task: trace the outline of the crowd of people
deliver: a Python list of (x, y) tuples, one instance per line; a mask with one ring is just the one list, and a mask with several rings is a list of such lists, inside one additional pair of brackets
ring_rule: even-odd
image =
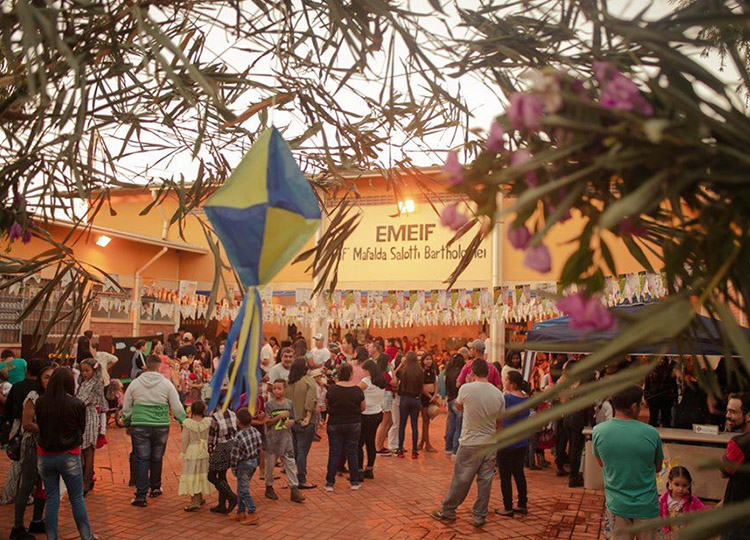
[[(727, 450), (722, 472), (730, 479), (725, 504), (750, 498), (750, 475), (743, 469), (750, 451), (750, 396), (729, 392), (742, 383), (741, 377), (721, 378), (721, 364), (716, 373), (727, 399), (723, 402), (700, 392), (690, 361), (661, 360), (642, 385), (575, 412), (497, 450), (498, 433), (553, 405), (524, 406), (535, 393), (558, 383), (581, 358), (571, 355), (539, 355), (525, 374), (521, 354), (511, 350), (505, 358), (490, 360), (486, 333), (454, 351), (439, 350), (420, 335), (412, 339), (371, 337), (314, 335), (311, 348), (300, 333), (283, 342), (263, 335), (259, 363), (264, 376), (252, 416), (245, 395), (236, 410), (206, 410), (211, 398), (211, 380), (225, 346), (182, 330), (162, 341), (134, 343), (129, 383), (122, 399), (122, 413), (132, 441), (130, 464), (135, 507), (145, 507), (162, 493), (162, 464), (173, 420), (181, 423), (183, 471), (177, 491), (190, 499), (184, 511), (199, 512), (210, 493), (218, 492), (218, 503), (209, 511), (229, 515), (248, 526), (260, 521), (248, 483), (256, 472), (265, 486), (264, 497), (278, 500), (274, 485), (276, 467), (282, 467), (292, 503), (305, 503), (304, 491), (318, 488), (307, 471), (308, 456), (324, 429), (328, 439), (328, 458), (323, 490), (333, 492), (338, 478), (348, 473), (349, 488), (356, 491), (375, 476), (376, 458), (419, 458), (420, 452), (435, 453), (437, 437), (453, 463), (453, 478), (440, 508), (432, 516), (440, 521), (453, 521), (474, 480), (478, 486), (472, 522), (480, 528), (488, 517), (491, 485), (496, 471), (501, 485), (502, 505), (493, 512), (505, 519), (528, 513), (527, 471), (548, 467), (547, 450), (552, 450), (558, 476), (568, 476), (569, 487), (583, 487), (581, 459), (585, 443), (584, 427), (593, 426), (594, 457), (603, 465), (607, 506), (605, 538), (631, 538), (627, 528), (641, 520), (699, 510), (702, 505), (690, 492), (691, 474), (683, 466), (669, 472), (669, 491), (659, 500), (654, 476), (662, 467), (661, 441), (653, 426), (677, 426), (714, 420), (738, 433)], [(83, 498), (95, 487), (94, 461), (96, 449), (106, 444), (108, 395), (122, 384), (109, 373), (119, 358), (99, 348), (89, 333), (77, 341), (72, 365), (62, 366), (43, 359), (27, 362), (4, 350), (0, 367), (0, 392), (8, 454), (13, 461), (3, 490), (3, 503), (14, 501), (16, 511), (10, 539), (32, 540), (37, 532), (56, 540), (60, 477), (66, 486), (82, 540), (93, 539)], [(436, 436), (430, 425), (443, 408), (447, 414), (446, 431)], [(609, 377), (637, 358), (607, 368), (594, 377)], [(650, 425), (638, 421), (642, 402), (648, 406)], [(25, 528), (26, 506), (34, 499), (31, 523)], [(44, 485), (46, 498), (37, 496), (37, 483)], [(640, 532), (637, 538), (656, 538)]]

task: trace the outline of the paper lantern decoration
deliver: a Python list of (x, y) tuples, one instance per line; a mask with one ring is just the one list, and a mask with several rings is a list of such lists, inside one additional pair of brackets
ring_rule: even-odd
[[(268, 283), (295, 255), (314, 233), (320, 224), (321, 212), (311, 186), (298, 167), (288, 146), (275, 127), (263, 132), (224, 184), (204, 203), (204, 209), (231, 263), (247, 290), (239, 315), (230, 329), (224, 352), (212, 381), (212, 395), (208, 410), (212, 410), (217, 406), (224, 378), (229, 375), (229, 386), (222, 408), (227, 408), (232, 402), (237, 403), (241, 394), (247, 392), (249, 409), (254, 410), (258, 392), (259, 370), (260, 332), (262, 320), (260, 296), (257, 287)], [(230, 374), (231, 354), (235, 341), (237, 345), (236, 359)]]

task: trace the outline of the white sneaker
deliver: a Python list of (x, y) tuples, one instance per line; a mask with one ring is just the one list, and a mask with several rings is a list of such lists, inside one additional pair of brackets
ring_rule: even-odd
[(334, 490), (334, 486), (332, 485), (326, 485), (324, 488), (325, 491), (328, 492), (333, 492)]
[(350, 486), (350, 490), (354, 490), (355, 491), (360, 489), (361, 488), (361, 484), (357, 483), (355, 484), (351, 484)]

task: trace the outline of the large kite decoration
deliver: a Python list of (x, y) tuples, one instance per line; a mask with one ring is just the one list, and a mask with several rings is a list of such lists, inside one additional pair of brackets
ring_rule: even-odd
[[(273, 127), (264, 131), (223, 185), (204, 204), (205, 211), (234, 268), (247, 291), (237, 318), (230, 329), (225, 348), (211, 383), (212, 391), (209, 410), (214, 410), (219, 401), (224, 379), (228, 374), (229, 384), (221, 409), (238, 406), (241, 394), (245, 392), (250, 410), (254, 412), (258, 393), (259, 371), (260, 334), (262, 321), (260, 296), (257, 287), (268, 283), (291, 259), (316, 231), (320, 223), (321, 213), (316, 198), (308, 181), (297, 166), (290, 149), (277, 130)], [(232, 352), (236, 341), (236, 359), (232, 363)]]

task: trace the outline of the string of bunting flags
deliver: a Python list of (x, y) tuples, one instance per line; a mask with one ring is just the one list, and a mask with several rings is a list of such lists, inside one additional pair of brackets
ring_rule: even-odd
[[(487, 288), (440, 290), (381, 291), (343, 290), (324, 295), (322, 301), (315, 303), (309, 289), (290, 291), (260, 291), (264, 304), (264, 322), (310, 326), (314, 323), (380, 327), (384, 328), (418, 326), (479, 324), (486, 320), (501, 319), (512, 322), (547, 319), (560, 316), (553, 295), (577, 292), (577, 286), (571, 286), (564, 291), (557, 282), (538, 282), (526, 284)], [(611, 307), (625, 302), (641, 301), (665, 296), (666, 292), (663, 275), (641, 272), (607, 278), (604, 293), (606, 303)], [(286, 299), (274, 303), (272, 297), (294, 297), (293, 303)]]
[[(576, 292), (576, 287), (572, 286), (564, 291), (558, 282), (536, 282), (491, 288), (440, 290), (336, 290), (332, 294), (324, 293), (318, 302), (312, 297), (312, 289), (274, 290), (271, 286), (259, 287), (264, 323), (308, 325), (318, 324), (359, 325), (385, 328), (414, 326), (479, 324), (486, 320), (500, 319), (511, 322), (548, 319), (562, 315), (556, 308), (553, 295)], [(190, 295), (178, 295), (155, 298), (150, 295), (142, 297), (142, 303), (151, 305), (158, 319), (235, 320), (241, 307), (241, 298), (218, 300), (210, 317), (208, 317), (208, 297), (193, 290)], [(608, 306), (663, 297), (666, 293), (663, 274), (640, 272), (607, 277), (603, 296)], [(127, 295), (101, 294), (95, 298), (95, 308), (109, 312), (129, 313), (135, 303)], [(25, 284), (27, 288), (40, 287), (41, 283), (31, 280)]]

